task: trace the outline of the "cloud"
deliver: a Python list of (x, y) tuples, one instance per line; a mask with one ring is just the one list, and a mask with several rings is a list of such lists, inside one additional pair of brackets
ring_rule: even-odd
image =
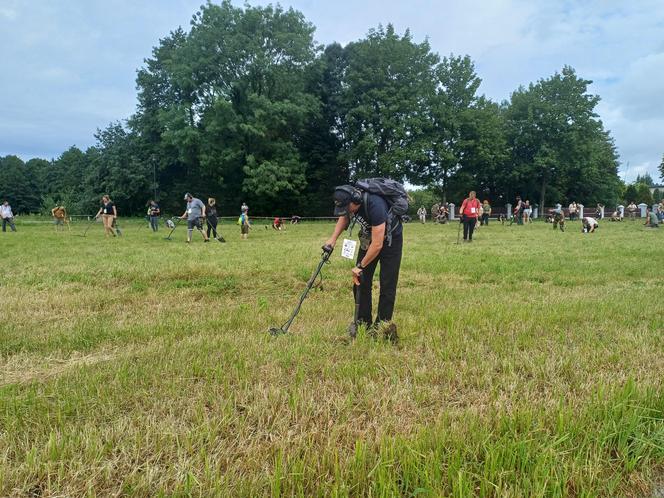
[[(572, 65), (580, 76), (594, 81), (589, 90), (603, 97), (598, 112), (615, 139), (623, 163), (630, 162), (629, 178), (638, 168), (657, 176), (656, 168), (664, 151), (661, 139), (664, 134), (664, 101), (661, 90), (661, 76), (664, 72), (664, 42), (661, 36), (664, 18), (661, 0), (588, 0), (581, 2), (570, 0), (469, 0), (462, 2), (376, 0), (323, 2), (316, 0), (282, 0), (282, 5), (300, 10), (317, 28), (315, 36), (320, 43), (340, 42), (344, 44), (363, 37), (369, 29), (392, 22), (400, 33), (409, 27), (415, 40), (429, 39), (432, 49), (442, 55), (453, 53), (470, 55), (483, 82), (479, 90), (496, 101), (507, 99), (517, 87), (550, 76), (565, 65)], [(126, 119), (134, 111), (136, 100), (135, 73), (160, 39), (179, 26), (187, 27), (192, 15), (200, 8), (201, 0), (156, 1), (110, 0), (103, 2), (36, 0), (32, 2), (0, 0), (0, 57), (5, 77), (0, 79), (0, 155), (28, 150), (37, 155), (59, 154), (74, 142), (84, 148), (94, 143), (93, 132), (111, 121)], [(250, 1), (264, 6), (274, 0)], [(232, 0), (235, 5), (242, 6), (245, 0)]]

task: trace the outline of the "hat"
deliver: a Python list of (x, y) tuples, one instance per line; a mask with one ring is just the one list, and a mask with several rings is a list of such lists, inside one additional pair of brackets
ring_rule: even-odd
[(184, 200), (186, 200), (190, 197), (192, 197), (190, 193), (185, 193), (184, 198)]
[(333, 196), (335, 208), (334, 211), (334, 216), (338, 217), (340, 216), (344, 216), (348, 214), (348, 205), (350, 204), (352, 197), (351, 193), (348, 190), (341, 187), (337, 187), (334, 192)]

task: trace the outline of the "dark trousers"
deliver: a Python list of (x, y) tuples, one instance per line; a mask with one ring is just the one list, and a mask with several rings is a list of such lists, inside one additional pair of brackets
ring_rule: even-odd
[[(380, 261), (380, 274), (379, 278), (380, 288), (378, 311), (375, 322), (390, 321), (392, 317), (396, 298), (396, 293), (403, 247), (403, 235), (393, 237), (391, 247), (385, 242), (381, 251), (375, 260), (370, 263), (363, 271), (359, 295), (359, 308), (358, 321), (369, 326), (372, 324), (372, 281), (377, 266)], [(366, 255), (366, 250), (360, 250), (358, 256), (358, 263)]]
[(463, 224), (464, 240), (472, 240), (472, 237), (477, 220), (477, 218), (471, 218), (463, 215)]
[(13, 221), (13, 218), (3, 218), (2, 223), (2, 231), (6, 233), (6, 225), (9, 224), (11, 229), (11, 231), (16, 231), (15, 225)]
[(216, 237), (217, 239), (217, 232), (216, 227), (217, 229), (218, 219), (215, 217), (208, 217), (207, 220), (207, 235), (209, 239), (211, 232), (213, 233), (215, 239)]
[(153, 231), (156, 232), (158, 229), (159, 216), (150, 216), (150, 225)]
[(488, 226), (489, 220), (489, 214), (487, 213), (483, 213), (482, 216), (481, 221), (481, 225), (485, 225)]

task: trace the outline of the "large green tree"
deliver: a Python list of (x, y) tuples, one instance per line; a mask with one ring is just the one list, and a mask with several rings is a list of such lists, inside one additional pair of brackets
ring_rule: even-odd
[(397, 179), (407, 178), (415, 165), (426, 160), (429, 138), (424, 131), (428, 126), (428, 101), (435, 88), (434, 70), (439, 57), (431, 51), (428, 42), (415, 43), (409, 31), (400, 37), (391, 25), (368, 32), (366, 39), (351, 43), (346, 48), (347, 66), (345, 72), (342, 110), (340, 114), (338, 131), (342, 144), (342, 158), (348, 165), (352, 177), (369, 176), (387, 176)]
[[(612, 141), (597, 118), (595, 110), (600, 98), (587, 92), (591, 82), (578, 77), (572, 68), (565, 66), (561, 72), (513, 93), (506, 112), (508, 139), (511, 146), (511, 169), (506, 176), (520, 189), (520, 193), (538, 201), (541, 208), (548, 202), (564, 201), (570, 197), (583, 196), (586, 203), (593, 202), (602, 187), (603, 202), (613, 201), (618, 197), (619, 187), (617, 156)], [(573, 188), (577, 184), (583, 191)]]

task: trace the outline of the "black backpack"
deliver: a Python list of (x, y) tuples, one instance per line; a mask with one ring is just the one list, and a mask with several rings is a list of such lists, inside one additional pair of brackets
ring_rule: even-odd
[(386, 226), (386, 240), (390, 246), (392, 239), (392, 233), (408, 210), (409, 204), (409, 198), (404, 186), (400, 183), (394, 180), (386, 178), (369, 178), (356, 181), (354, 186), (363, 192), (363, 203), (366, 215), (368, 193), (378, 195), (384, 198), (388, 204), (389, 208)]

